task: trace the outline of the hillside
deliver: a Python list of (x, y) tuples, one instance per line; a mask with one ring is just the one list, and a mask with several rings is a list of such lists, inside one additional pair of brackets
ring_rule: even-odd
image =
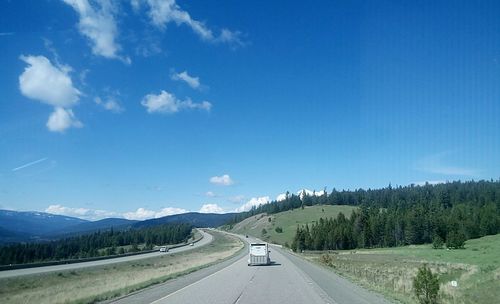
[(119, 218), (107, 218), (101, 220), (81, 223), (73, 226), (68, 227), (62, 230), (58, 229), (51, 231), (43, 236), (54, 238), (65, 237), (80, 234), (86, 234), (94, 232), (99, 230), (104, 231), (108, 230), (112, 228), (116, 231), (130, 228), (133, 224), (138, 222), (138, 221)]
[[(386, 248), (346, 250), (333, 251), (309, 251), (304, 254), (306, 258), (330, 267), (336, 272), (357, 282), (366, 287), (387, 295), (401, 302), (410, 304), (417, 303), (413, 293), (412, 281), (419, 267), (426, 263), (434, 273), (439, 273), (440, 291), (440, 303), (446, 304), (459, 303), (496, 303), (500, 297), (500, 290), (497, 283), (500, 278), (500, 260), (498, 256), (500, 249), (500, 234), (475, 239), (467, 240), (463, 249), (455, 250), (433, 249), (431, 244)], [(456, 281), (459, 287), (455, 288), (451, 285), (451, 281)]]
[(88, 222), (88, 221), (77, 218), (52, 214), (41, 212), (25, 212), (6, 210), (0, 210), (0, 227), (11, 232), (21, 235), (28, 235), (37, 236), (45, 234), (55, 230), (59, 230), (62, 231), (68, 227)]
[(53, 240), (61, 238), (92, 233), (99, 230), (106, 231), (112, 228), (116, 231), (132, 228), (143, 228), (166, 224), (173, 224), (186, 223), (198, 227), (217, 227), (227, 223), (234, 218), (234, 213), (220, 214), (211, 214), (192, 212), (167, 216), (160, 218), (138, 221), (130, 220), (119, 218), (108, 218), (96, 221), (88, 221), (77, 218), (52, 214), (41, 212), (25, 212), (6, 210), (0, 210), (0, 244), (8, 244), (22, 242), (32, 242)]
[[(309, 207), (294, 209), (270, 215), (260, 214), (250, 217), (234, 225), (230, 231), (235, 233), (254, 236), (275, 243), (284, 245), (286, 243), (291, 244), (296, 231), (297, 225), (311, 224), (315, 221), (322, 217), (325, 218), (336, 217), (341, 212), (348, 217), (357, 207), (352, 206), (326, 205), (318, 205)], [(278, 233), (275, 229), (278, 227), (282, 228), (282, 232)], [(261, 231), (265, 228), (267, 232), (264, 236)]]

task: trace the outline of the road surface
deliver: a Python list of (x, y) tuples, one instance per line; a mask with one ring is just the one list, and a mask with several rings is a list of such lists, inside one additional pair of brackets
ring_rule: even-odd
[(234, 304), (269, 303), (278, 304), (309, 303), (350, 303), (354, 304), (383, 303), (389, 303), (378, 295), (363, 289), (336, 275), (331, 271), (306, 261), (283, 249), (271, 246), (271, 258), (274, 264), (270, 266), (247, 266), (247, 250), (232, 259), (221, 264), (210, 267), (185, 276), (113, 301), (116, 304), (143, 303), (151, 303), (158, 304), (163, 303), (216, 304)]
[(186, 246), (170, 249), (168, 253), (155, 252), (115, 258), (102, 260), (93, 261), (78, 263), (58, 265), (29, 268), (12, 270), (0, 271), (0, 279), (24, 275), (44, 273), (48, 272), (70, 270), (88, 267), (99, 266), (117, 263), (132, 261), (175, 253), (181, 252), (194, 249), (205, 245), (211, 242), (213, 238), (212, 235), (200, 230), (198, 230), (203, 236), (203, 238), (192, 246)]

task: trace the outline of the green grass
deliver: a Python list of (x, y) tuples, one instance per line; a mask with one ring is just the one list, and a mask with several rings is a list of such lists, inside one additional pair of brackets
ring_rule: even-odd
[[(325, 218), (336, 217), (341, 212), (348, 217), (357, 207), (352, 206), (324, 205), (313, 206), (302, 209), (300, 208), (279, 213), (270, 215), (261, 214), (250, 217), (237, 224), (232, 228), (231, 232), (241, 234), (251, 235), (273, 243), (284, 245), (286, 243), (291, 244), (296, 231), (297, 225), (305, 225), (306, 223), (310, 225), (321, 217)], [(283, 231), (282, 233), (275, 232), (277, 227), (281, 227)], [(261, 231), (266, 228), (267, 233), (263, 235)]]
[(0, 299), (6, 303), (93, 303), (121, 296), (140, 289), (169, 280), (211, 265), (231, 257), (243, 248), (243, 243), (235, 237), (215, 232), (209, 232), (214, 235), (214, 240), (210, 244), (188, 251), (134, 261), (80, 269), (0, 279)]
[[(467, 241), (464, 249), (451, 250), (441, 249), (432, 249), (431, 245), (423, 245), (392, 248), (306, 253), (305, 257), (312, 260), (330, 267), (336, 272), (349, 278), (368, 288), (382, 293), (389, 297), (405, 303), (416, 303), (413, 293), (412, 282), (418, 268), (424, 264), (428, 265), (434, 272), (439, 274), (440, 286), (440, 303), (496, 303), (500, 297), (500, 234), (476, 239)], [(458, 282), (458, 288), (452, 287), (450, 283), (453, 280)]]

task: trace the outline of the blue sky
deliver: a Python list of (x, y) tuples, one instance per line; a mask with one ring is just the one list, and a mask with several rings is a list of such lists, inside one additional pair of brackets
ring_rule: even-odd
[(376, 1), (319, 1), (312, 4), (304, 2), (276, 1), (38, 0), (1, 1), (0, 19), (0, 208), (45, 211), (91, 219), (113, 216), (141, 219), (188, 211), (219, 212), (242, 210), (273, 199), (285, 191), (371, 188), (424, 182), (500, 178), (500, 3), (496, 1)]

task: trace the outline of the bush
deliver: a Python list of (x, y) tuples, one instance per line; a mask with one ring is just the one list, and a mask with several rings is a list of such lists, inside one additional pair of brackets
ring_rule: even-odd
[(425, 265), (421, 266), (418, 270), (417, 276), (414, 278), (413, 285), (414, 291), (419, 303), (424, 304), (432, 304), (437, 303), (438, 294), (439, 290), (439, 283), (437, 274), (433, 274), (431, 270)]
[(267, 230), (264, 228), (263, 227), (261, 234), (263, 235), (267, 234)]
[(462, 231), (450, 231), (447, 236), (446, 245), (448, 248), (453, 249), (463, 249), (466, 239), (465, 233)]
[(437, 235), (433, 237), (433, 242), (432, 244), (434, 249), (442, 249), (444, 243), (442, 238), (438, 235)]
[(278, 233), (282, 233), (283, 231), (283, 229), (282, 228), (278, 226), (278, 227), (275, 228), (275, 231)]

